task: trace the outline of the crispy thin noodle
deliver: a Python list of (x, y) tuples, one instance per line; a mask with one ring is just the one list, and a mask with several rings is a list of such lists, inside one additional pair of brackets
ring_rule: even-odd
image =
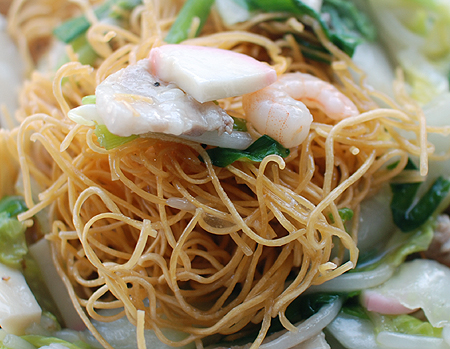
[[(364, 78), (354, 82), (350, 70), (361, 73), (347, 56), (326, 39), (316, 23), (309, 19), (306, 26), (284, 14), (259, 14), (247, 22), (226, 27), (215, 14), (197, 39), (198, 19), (193, 21), (187, 44), (217, 47), (247, 54), (267, 62), (280, 74), (297, 70), (315, 75), (335, 86), (353, 101), (361, 114), (338, 122), (330, 119), (322, 111), (311, 109), (314, 121), (307, 139), (286, 158), (270, 155), (260, 163), (238, 161), (224, 168), (214, 167), (206, 150), (200, 144), (169, 135), (151, 133), (110, 150), (101, 147), (92, 127), (77, 125), (67, 118), (68, 111), (81, 103), (82, 97), (94, 94), (96, 86), (111, 74), (148, 56), (151, 48), (161, 45), (180, 8), (176, 1), (145, 1), (133, 10), (123, 28), (97, 21), (88, 2), (78, 1), (69, 8), (88, 14), (94, 24), (87, 33), (88, 41), (98, 56), (95, 68), (81, 64), (73, 51), (68, 50), (70, 62), (62, 66), (51, 79), (36, 71), (21, 93), (21, 108), (17, 111), (23, 123), (7, 139), (9, 149), (22, 168), (25, 201), (30, 210), (18, 216), (24, 221), (47, 207), (50, 211), (53, 229), (46, 237), (52, 244), (53, 259), (77, 311), (87, 327), (105, 348), (113, 348), (94, 327), (90, 319), (107, 322), (125, 316), (136, 326), (139, 349), (145, 347), (144, 329), (152, 329), (161, 342), (177, 347), (193, 342), (202, 349), (204, 337), (237, 338), (243, 333), (258, 333), (251, 349), (257, 348), (266, 337), (272, 318), (277, 317), (287, 330), (297, 331), (284, 312), (290, 303), (312, 286), (332, 279), (354, 267), (358, 259), (357, 236), (360, 203), (401, 172), (410, 153), (421, 158), (420, 176), (426, 172), (427, 157), (435, 150), (426, 140), (426, 132), (444, 133), (449, 131), (426, 126), (420, 110), (403, 95), (401, 102), (383, 98), (391, 109), (380, 109), (371, 98), (378, 94), (364, 84)], [(39, 5), (18, 1), (12, 9), (10, 27), (21, 44), (33, 48), (36, 40), (26, 23), (36, 26), (32, 11), (50, 23), (60, 22), (71, 15), (64, 7), (67, 1), (38, 0)], [(293, 34), (318, 42), (309, 25), (314, 28), (318, 39), (329, 51), (322, 59), (334, 62), (330, 65), (308, 61)], [(244, 117), (242, 98), (238, 96), (217, 101), (232, 116)], [(338, 212), (343, 206), (354, 211), (352, 235), (347, 233)], [(165, 327), (183, 332), (187, 335), (177, 342), (164, 335)], [(404, 130), (412, 131), (417, 139), (406, 139), (401, 135)], [(254, 139), (260, 134), (248, 123), (248, 131)], [(127, 95), (117, 95), (124, 102), (132, 104)], [(394, 160), (400, 160), (396, 168), (386, 169)], [(105, 314), (104, 309), (115, 309), (115, 315)], [(49, 5), (54, 17), (43, 11)], [(40, 193), (34, 195), (34, 182)], [(409, 180), (417, 175), (405, 173)]]
[(145, 324), (145, 311), (141, 310), (137, 310), (137, 319), (136, 323), (137, 333), (137, 339), (138, 349), (145, 349), (147, 348), (144, 334)]

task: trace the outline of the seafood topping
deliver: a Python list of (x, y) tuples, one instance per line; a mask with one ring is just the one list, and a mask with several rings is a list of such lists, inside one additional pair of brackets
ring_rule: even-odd
[(238, 96), (256, 91), (269, 85), (277, 80), (276, 71), (268, 65), (249, 56), (232, 51), (209, 47), (182, 45), (166, 45), (154, 48), (150, 51), (151, 71), (154, 75), (163, 80), (173, 82), (200, 102), (205, 102), (223, 98)]
[(135, 65), (131, 65), (107, 77), (96, 89), (96, 108), (98, 114), (110, 132), (119, 136), (126, 136), (143, 134), (151, 132), (158, 132), (176, 135), (186, 135), (195, 136), (200, 135), (207, 131), (217, 130), (219, 134), (224, 132), (231, 133), (234, 120), (222, 109), (213, 102), (201, 103), (180, 89), (176, 84), (159, 80), (148, 71), (150, 61), (146, 58)]
[(298, 73), (288, 73), (280, 76), (277, 81), (269, 86), (255, 92), (244, 95), (242, 102), (246, 118), (255, 128), (260, 133), (269, 135), (287, 148), (298, 146), (307, 138), (313, 118), (309, 108), (316, 108), (321, 110), (334, 120), (339, 120), (360, 114), (352, 101), (331, 84), (309, 74)]

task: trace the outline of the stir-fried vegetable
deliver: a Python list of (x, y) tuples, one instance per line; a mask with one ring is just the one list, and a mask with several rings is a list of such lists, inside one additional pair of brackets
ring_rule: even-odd
[[(97, 55), (96, 53), (88, 42), (85, 34), (91, 25), (88, 19), (84, 15), (80, 15), (64, 22), (54, 29), (53, 33), (58, 40), (71, 45), (75, 53), (77, 53), (81, 63), (85, 64), (94, 65)], [(101, 21), (108, 20), (119, 21), (123, 21), (124, 17), (128, 16), (132, 9), (142, 3), (142, 0), (108, 0), (97, 7), (94, 11), (97, 18)]]
[(106, 150), (110, 150), (127, 143), (137, 138), (137, 135), (132, 135), (127, 137), (123, 137), (115, 135), (108, 131), (105, 125), (97, 125), (95, 128), (95, 133), (100, 146), (106, 149)]
[(380, 37), (395, 63), (400, 65), (405, 72), (407, 81), (412, 88), (412, 96), (423, 103), (427, 103), (438, 95), (449, 91), (450, 55), (450, 40), (447, 34), (450, 27), (450, 5), (449, 1), (431, 0), (427, 1), (415, 0), (369, 0), (370, 10), (380, 33)]
[[(85, 33), (89, 28), (91, 24), (83, 14), (82, 16), (75, 17), (70, 19), (54, 29), (53, 33), (58, 39), (66, 43), (71, 43)], [(108, 18), (113, 18), (120, 19), (123, 15), (123, 11), (129, 11), (138, 5), (142, 3), (142, 0), (108, 0), (97, 7), (94, 12), (98, 19), (101, 20)]]
[[(211, 7), (215, 0), (187, 0), (183, 6), (165, 39), (166, 43), (178, 43), (187, 39), (190, 35), (192, 30), (194, 30), (193, 34), (198, 35), (203, 27), (209, 15)], [(194, 22), (195, 18), (198, 21), (197, 26)]]
[[(375, 40), (376, 32), (374, 27), (366, 15), (357, 9), (354, 4), (348, 1), (338, 0), (324, 0), (320, 11), (316, 8), (310, 7), (306, 1), (296, 0), (245, 0), (241, 7), (248, 9), (249, 13), (260, 12), (283, 12), (292, 14), (300, 17), (308, 24), (307, 16), (313, 18), (320, 23), (321, 28), (329, 39), (351, 57), (359, 43)], [(305, 48), (304, 54), (310, 58), (319, 60), (323, 60), (323, 54), (315, 55), (314, 52), (327, 52), (324, 48), (317, 44), (300, 37), (297, 38)]]
[(13, 196), (5, 197), (0, 201), (0, 262), (7, 265), (17, 268), (20, 268), (22, 259), (28, 251), (25, 236), (26, 225), (22, 222), (19, 222), (16, 217), (19, 213), (23, 212), (27, 209), (23, 200), (21, 197)]
[(232, 149), (228, 148), (221, 148), (219, 147), (206, 150), (212, 161), (213, 165), (220, 167), (224, 167), (236, 161), (250, 161), (261, 162), (266, 156), (274, 154), (283, 157), (283, 158), (289, 155), (289, 149), (285, 148), (268, 136), (264, 135), (257, 140), (245, 150)]
[[(391, 184), (393, 195), (391, 206), (394, 221), (401, 230), (407, 232), (420, 227), (433, 214), (440, 204), (448, 194), (450, 190), (450, 181), (439, 176), (426, 193), (416, 203), (416, 195), (421, 183), (396, 183)], [(416, 170), (417, 168), (410, 160), (405, 168), (407, 170)]]

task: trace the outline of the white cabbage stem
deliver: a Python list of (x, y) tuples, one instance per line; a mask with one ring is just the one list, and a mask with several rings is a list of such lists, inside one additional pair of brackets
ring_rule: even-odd
[(415, 335), (393, 332), (383, 331), (376, 336), (376, 340), (383, 348), (402, 349), (402, 348), (409, 349), (421, 349), (425, 348), (442, 349), (450, 349), (449, 345), (441, 338), (431, 337), (427, 336)]
[(387, 264), (385, 264), (373, 270), (369, 271), (346, 273), (335, 278), (320, 285), (312, 286), (309, 288), (308, 293), (325, 292), (349, 292), (366, 289), (380, 285), (388, 280), (394, 274), (394, 267)]

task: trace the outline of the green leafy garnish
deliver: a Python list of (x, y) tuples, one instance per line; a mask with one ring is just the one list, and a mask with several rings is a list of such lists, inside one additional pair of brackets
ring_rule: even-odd
[(200, 22), (195, 35), (197, 36), (200, 32), (204, 25), (209, 15), (212, 6), (215, 0), (187, 0), (178, 14), (176, 19), (165, 38), (165, 42), (174, 44), (179, 43), (187, 39), (189, 35), (194, 18), (198, 18)]
[[(251, 7), (266, 12), (288, 12), (298, 16), (308, 16), (313, 18), (318, 21), (323, 31), (329, 40), (350, 56), (352, 56), (356, 47), (361, 43), (365, 41), (373, 41), (377, 35), (374, 27), (365, 14), (358, 10), (352, 2), (341, 0), (324, 0), (321, 13), (317, 12), (299, 0), (247, 0)], [(329, 21), (324, 20), (324, 12), (328, 15)]]
[(138, 135), (132, 135), (127, 137), (123, 137), (112, 134), (106, 127), (105, 125), (95, 125), (95, 134), (101, 147), (105, 148), (106, 150), (110, 150), (129, 142), (139, 137)]
[(376, 38), (376, 30), (366, 15), (356, 8), (356, 7), (353, 3), (346, 0), (324, 0), (321, 12), (326, 13), (330, 16), (329, 28), (330, 32), (330, 37), (334, 39), (337, 44), (340, 39), (342, 43), (343, 48), (349, 43), (354, 43), (355, 47), (364, 41), (374, 41)]
[(264, 135), (258, 139), (246, 149), (242, 150), (227, 148), (221, 148), (219, 147), (206, 150), (212, 161), (213, 165), (220, 167), (225, 167), (236, 161), (246, 161), (261, 162), (266, 156), (274, 154), (284, 158), (289, 155), (290, 151), (272, 138), (266, 135)]
[[(409, 232), (419, 227), (427, 221), (433, 214), (439, 206), (443, 199), (449, 194), (450, 188), (450, 181), (439, 176), (425, 194), (415, 203), (416, 199), (416, 195), (421, 183), (391, 183), (391, 189), (393, 193), (393, 197), (390, 205), (393, 216), (394, 223), (404, 232)], [(404, 169), (413, 170), (418, 169), (410, 159)]]

